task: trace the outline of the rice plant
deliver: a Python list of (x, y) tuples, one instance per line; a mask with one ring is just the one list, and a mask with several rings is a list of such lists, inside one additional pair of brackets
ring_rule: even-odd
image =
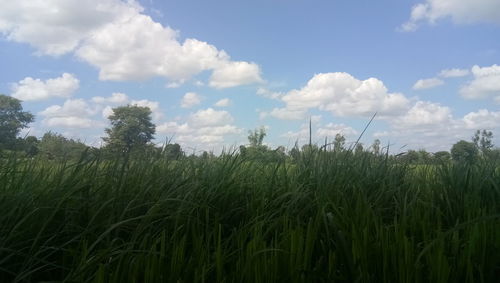
[(246, 158), (236, 153), (223, 153), (220, 157), (170, 159), (152, 154), (136, 159), (119, 158), (112, 161), (86, 152), (78, 162), (54, 162), (45, 160), (10, 158), (0, 159), (0, 282), (319, 282), (496, 282), (500, 276), (500, 174), (498, 161), (488, 160), (473, 165), (449, 164), (417, 167), (394, 162), (386, 155), (356, 154), (350, 151), (330, 151), (311, 148), (292, 161), (288, 159), (266, 162)]

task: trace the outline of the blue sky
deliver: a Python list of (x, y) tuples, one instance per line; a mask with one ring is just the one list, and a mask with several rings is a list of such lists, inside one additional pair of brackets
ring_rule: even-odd
[(107, 117), (114, 107), (130, 104), (151, 107), (157, 128), (156, 143), (170, 139), (181, 144), (186, 151), (203, 150), (219, 151), (223, 147), (246, 144), (247, 131), (264, 125), (269, 133), (265, 140), (272, 147), (283, 145), (290, 148), (295, 142), (304, 143), (308, 138), (308, 120), (313, 121), (313, 140), (320, 143), (340, 132), (350, 141), (355, 141), (372, 115), (379, 113), (362, 140), (367, 147), (377, 138), (397, 152), (408, 149), (447, 150), (459, 139), (469, 139), (477, 128), (494, 131), (496, 145), (500, 143), (500, 0), (331, 1), (265, 0), (251, 1), (163, 1), (77, 0), (12, 1), (0, 0), (0, 61), (4, 67), (0, 70), (0, 92), (23, 100), (23, 107), (36, 115), (36, 121), (23, 132), (39, 136), (50, 130), (98, 146), (108, 124)]

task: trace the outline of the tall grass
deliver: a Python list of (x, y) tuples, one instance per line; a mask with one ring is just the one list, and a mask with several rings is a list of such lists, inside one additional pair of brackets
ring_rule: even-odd
[(71, 163), (54, 163), (38, 160), (19, 160), (14, 157), (0, 160), (0, 282), (29, 282), (52, 281), (77, 282), (496, 282), (500, 276), (500, 172), (493, 160), (470, 166), (458, 164), (415, 167), (392, 163), (384, 156), (310, 150), (302, 152), (297, 160), (268, 163), (245, 159), (237, 154), (224, 154), (217, 158), (170, 160), (153, 155), (134, 160), (102, 160), (98, 155)]

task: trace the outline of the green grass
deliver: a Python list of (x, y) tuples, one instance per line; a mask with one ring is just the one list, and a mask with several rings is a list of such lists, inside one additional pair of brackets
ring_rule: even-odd
[(79, 282), (496, 282), (500, 276), (500, 171), (493, 161), (479, 163), (473, 166), (453, 164), (414, 167), (393, 163), (384, 157), (365, 154), (355, 156), (348, 152), (311, 152), (302, 154), (295, 162), (285, 161), (265, 164), (254, 160), (246, 160), (235, 154), (225, 154), (218, 158), (169, 160), (155, 156), (145, 156), (139, 160), (127, 162), (123, 160), (108, 161), (93, 157), (70, 163), (9, 158), (0, 160), (0, 282), (29, 282), (52, 281)]

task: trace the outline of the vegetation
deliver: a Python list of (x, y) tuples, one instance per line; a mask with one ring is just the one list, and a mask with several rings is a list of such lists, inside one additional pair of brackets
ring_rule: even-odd
[(34, 117), (31, 113), (22, 111), (21, 101), (12, 97), (0, 94), (0, 148), (9, 148), (15, 145), (16, 137), (19, 133), (21, 129), (26, 128), (29, 123), (33, 122)]
[(6, 151), (0, 161), (0, 282), (349, 282), (496, 282), (500, 276), (500, 152), (490, 143), (492, 134), (480, 132), (478, 141), (461, 141), (454, 145), (451, 152), (430, 153), (420, 150), (392, 156), (376, 141), (366, 150), (358, 142), (350, 149), (341, 135), (336, 136), (332, 144), (296, 146), (287, 152), (283, 147), (272, 149), (262, 143), (266, 133), (264, 128), (249, 132), (249, 145), (217, 156), (206, 152), (199, 156), (186, 156), (178, 144), (167, 144), (160, 148), (149, 144), (154, 130), (148, 109), (127, 106), (114, 112), (105, 147), (97, 149), (49, 132), (39, 141), (35, 138), (17, 139), (19, 149)]
[(151, 111), (148, 107), (144, 107), (127, 105), (127, 106), (118, 107), (113, 109), (113, 114), (109, 117), (112, 127), (105, 130), (108, 136), (102, 139), (107, 143), (108, 149), (113, 152), (126, 154), (135, 151), (141, 151), (145, 149), (148, 143), (152, 140), (155, 133), (155, 126), (151, 121)]

